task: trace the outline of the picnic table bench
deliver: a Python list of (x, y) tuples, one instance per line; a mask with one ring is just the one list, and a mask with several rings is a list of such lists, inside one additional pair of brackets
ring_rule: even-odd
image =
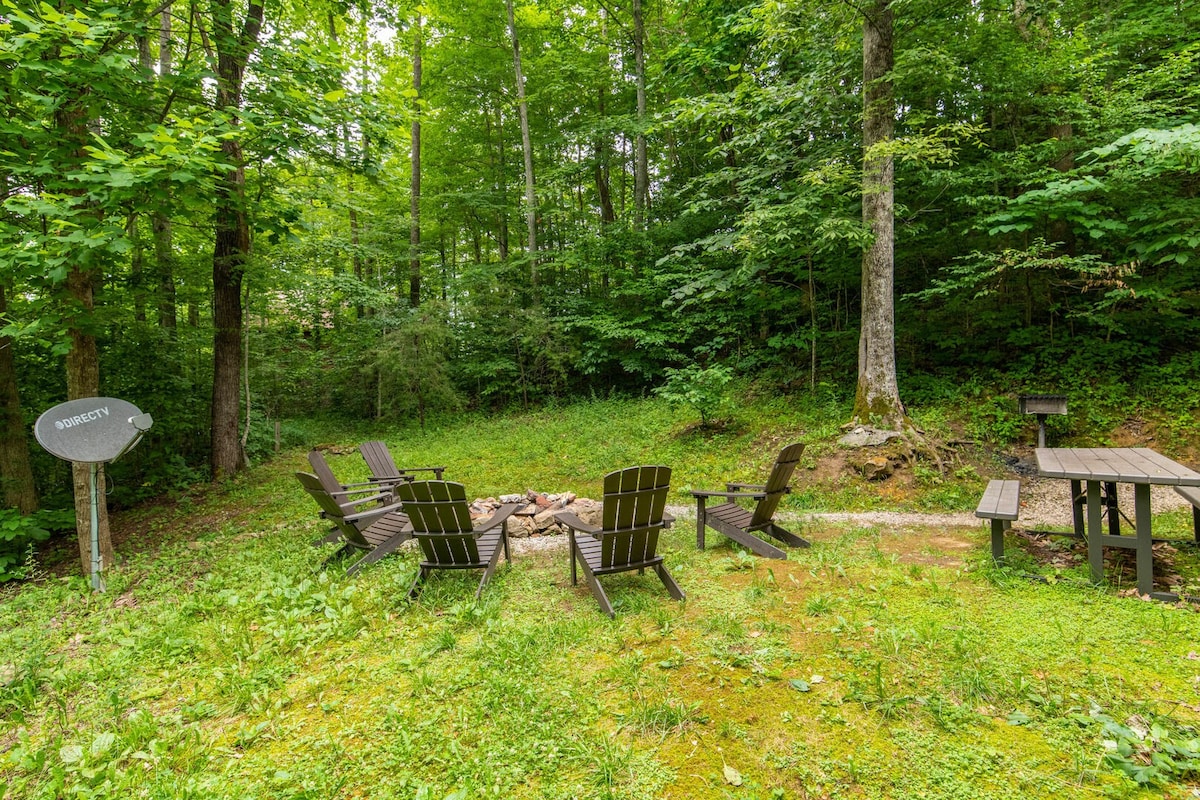
[(990, 480), (975, 512), (976, 517), (991, 520), (991, 538), (993, 559), (998, 562), (1004, 558), (1004, 533), (1019, 516), (1020, 481), (1016, 480)]
[(1175, 486), (1175, 491), (1192, 505), (1194, 537), (1196, 542), (1200, 545), (1200, 487), (1179, 486)]

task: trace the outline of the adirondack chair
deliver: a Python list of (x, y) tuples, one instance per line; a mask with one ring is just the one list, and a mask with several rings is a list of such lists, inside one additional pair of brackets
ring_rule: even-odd
[(331, 495), (339, 505), (347, 508), (366, 502), (389, 498), (393, 483), (382, 482), (373, 480), (358, 483), (344, 484), (338, 480), (321, 451), (314, 449), (309, 452), (308, 460), (312, 468), (312, 474), (318, 478), (323, 489)]
[(410, 599), (417, 597), (424, 582), (435, 569), (483, 569), (483, 574), (475, 595), (477, 600), (496, 569), (502, 548), (506, 560), (511, 562), (507, 532), (507, 519), (524, 504), (504, 504), (490, 517), (474, 525), (471, 519), (464, 484), (437, 480), (424, 480), (398, 484), (395, 491), (411, 523), (413, 535), (417, 540), (423, 555), (417, 576), (407, 594)]
[(381, 559), (396, 550), (398, 546), (412, 537), (411, 526), (399, 503), (374, 507), (364, 511), (350, 512), (344, 507), (326, 490), (318, 477), (310, 473), (296, 472), (297, 479), (321, 509), (323, 516), (334, 523), (336, 534), (317, 540), (314, 544), (341, 541), (343, 545), (328, 561), (354, 549), (365, 551), (365, 555), (347, 569), (347, 575), (353, 575), (364, 567)]
[[(796, 443), (783, 448), (765, 484), (726, 483), (726, 491), (692, 491), (697, 501), (697, 548), (703, 550), (705, 545), (705, 527), (709, 527), (745, 546), (760, 556), (783, 559), (786, 555), (785, 551), (754, 534), (761, 533), (792, 546), (805, 547), (810, 546), (807, 541), (789, 532), (773, 521), (780, 499), (790, 491), (788, 484), (804, 448), (804, 444)], [(749, 499), (758, 501), (752, 512), (736, 504), (737, 499)], [(726, 502), (710, 508), (706, 508), (706, 500), (712, 497), (724, 498)]]
[(680, 601), (686, 597), (663, 563), (663, 556), (656, 553), (660, 529), (664, 527), (664, 509), (671, 473), (670, 468), (663, 466), (639, 466), (611, 472), (604, 477), (600, 527), (585, 523), (571, 511), (559, 511), (554, 516), (569, 529), (572, 585), (578, 584), (576, 563), (581, 567), (590, 589), (605, 613), (614, 618), (612, 605), (598, 580), (600, 576), (635, 570), (642, 574), (646, 568), (653, 568), (671, 596)]
[(398, 468), (387, 446), (383, 441), (373, 440), (361, 444), (359, 450), (371, 473), (373, 481), (393, 485), (403, 482), (410, 482), (415, 480), (417, 472), (433, 472), (435, 479), (442, 480), (445, 467)]

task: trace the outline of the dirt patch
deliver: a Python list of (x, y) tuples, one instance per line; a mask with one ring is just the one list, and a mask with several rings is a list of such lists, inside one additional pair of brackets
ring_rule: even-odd
[(978, 548), (978, 542), (970, 537), (966, 531), (958, 532), (940, 530), (935, 532), (916, 535), (899, 532), (881, 537), (878, 546), (881, 552), (896, 556), (901, 563), (954, 568), (964, 565), (969, 554)]

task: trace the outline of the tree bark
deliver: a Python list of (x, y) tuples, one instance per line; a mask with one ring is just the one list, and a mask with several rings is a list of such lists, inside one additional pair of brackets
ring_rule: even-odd
[(634, 220), (636, 230), (644, 230), (646, 209), (648, 202), (648, 162), (645, 129), (647, 109), (644, 43), (645, 35), (642, 0), (633, 0), (632, 8), (634, 28), (633, 32), (635, 64), (637, 132), (635, 142)]
[[(239, 434), (239, 402), (242, 353), (242, 283), (251, 245), (248, 219), (245, 206), (245, 174), (242, 147), (235, 134), (222, 140), (222, 151), (226, 165), (233, 169), (218, 171), (214, 213), (215, 231), (213, 267), (214, 368), (211, 419), (212, 450), (211, 465), (214, 480), (224, 479), (243, 468), (244, 461)], [(213, 0), (212, 10), (217, 52), (217, 70), (216, 105), (219, 110), (229, 115), (229, 126), (238, 128), (245, 66), (256, 44), (263, 20), (263, 5), (251, 1), (239, 33), (234, 35), (230, 0)]]
[(863, 221), (873, 234), (871, 245), (864, 251), (862, 263), (862, 299), (858, 378), (853, 417), (858, 423), (899, 431), (905, 423), (905, 412), (899, 396), (896, 376), (894, 298), (894, 165), (892, 155), (879, 152), (893, 138), (895, 113), (894, 91), (890, 73), (893, 66), (893, 12), (889, 0), (875, 0), (867, 10), (863, 31), (863, 136), (864, 158), (862, 186)]
[[(20, 406), (12, 338), (0, 335), (0, 503), (7, 508), (15, 508), (23, 514), (30, 514), (38, 509), (38, 499), (31, 463), (26, 429)], [(0, 282), (0, 318), (7, 313), (5, 286)]]
[(506, 0), (508, 23), (512, 47), (524, 162), (526, 219), (527, 225), (527, 248), (530, 258), (530, 284), (535, 290), (538, 284), (537, 247), (537, 211), (532, 149), (529, 127), (524, 77), (521, 64), (519, 43), (512, 0)]
[(421, 187), (421, 141), (420, 100), (422, 77), (422, 59), (423, 35), (421, 19), (418, 13), (414, 34), (413, 69), (413, 86), (414, 90), (413, 107), (413, 119), (411, 127), (411, 150), (410, 157), (411, 167), (410, 190), (410, 254), (409, 299), (411, 308), (416, 308), (420, 305), (421, 285), (421, 263), (420, 248), (421, 242), (420, 209)]

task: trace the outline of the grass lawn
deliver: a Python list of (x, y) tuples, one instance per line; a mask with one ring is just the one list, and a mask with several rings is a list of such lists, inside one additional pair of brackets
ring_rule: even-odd
[[(125, 565), (109, 572), (107, 594), (91, 594), (84, 578), (51, 576), (3, 590), (0, 607), (0, 792), (11, 798), (825, 798), (1200, 798), (1200, 617), (1194, 609), (1128, 599), (1069, 570), (1041, 583), (989, 565), (986, 528), (923, 527), (902, 529), (807, 523), (800, 532), (815, 543), (779, 562), (752, 558), (712, 534), (708, 551), (696, 552), (692, 518), (664, 534), (661, 550), (688, 600), (673, 602), (654, 576), (621, 575), (604, 580), (618, 615), (609, 621), (584, 587), (571, 587), (562, 545), (520, 550), (475, 603), (477, 575), (436, 573), (416, 604), (403, 600), (417, 557), (408, 549), (350, 579), (308, 543), (326, 529), (291, 473), (307, 465), (297, 449), (222, 487), (116, 516)], [(602, 472), (640, 462), (674, 466), (673, 503), (686, 504), (686, 490), (763, 474), (781, 445), (799, 438), (810, 446), (785, 513), (819, 509), (971, 507), (982, 489), (981, 468), (962, 467), (901, 497), (852, 480), (817, 481), (841, 415), (765, 403), (739, 413), (740, 423), (719, 434), (701, 434), (663, 403), (602, 402), (415, 433), (326, 431), (334, 443), (384, 437), (402, 464), (440, 464), (475, 497), (535, 488), (598, 497)], [(331, 459), (346, 481), (366, 474), (360, 458)], [(1182, 531), (1187, 520), (1176, 514), (1163, 528)]]

